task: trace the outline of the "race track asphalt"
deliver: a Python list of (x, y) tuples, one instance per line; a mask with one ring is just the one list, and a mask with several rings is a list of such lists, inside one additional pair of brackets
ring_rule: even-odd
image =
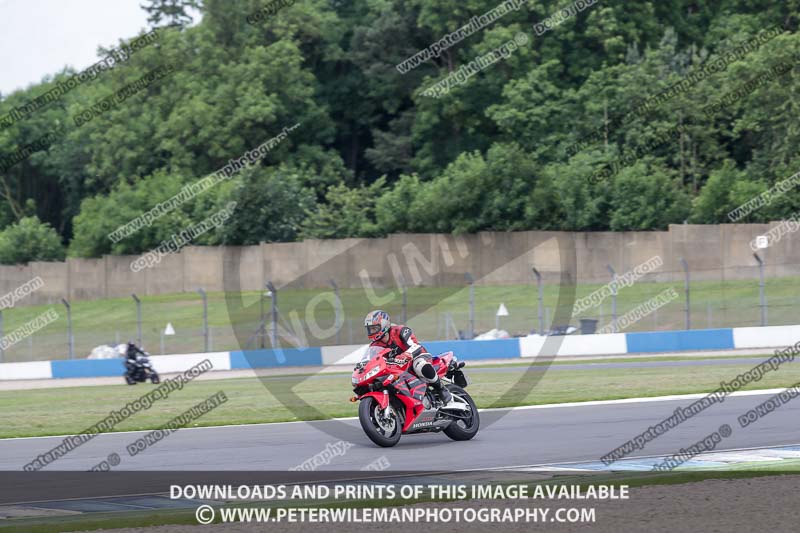
[[(121, 458), (114, 470), (243, 470), (284, 471), (300, 464), (342, 440), (351, 444), (343, 455), (334, 456), (329, 464), (319, 466), (318, 470), (357, 470), (383, 456), (392, 470), (457, 470), (542, 465), (581, 461), (595, 461), (624, 442), (672, 414), (676, 408), (689, 406), (695, 399), (684, 398), (653, 401), (628, 400), (530, 408), (483, 410), (481, 431), (472, 441), (455, 443), (441, 433), (404, 436), (396, 447), (387, 449), (377, 447), (368, 440), (355, 419), (187, 429), (177, 431), (135, 456), (130, 456), (125, 448), (147, 432), (116, 433), (100, 435), (47, 466), (45, 470), (86, 470), (115, 453)], [(662, 435), (631, 455), (639, 456), (671, 454), (698, 441), (724, 424), (730, 425), (734, 433), (720, 443), (716, 450), (796, 444), (800, 441), (800, 400), (789, 402), (745, 429), (738, 426), (737, 417), (775, 393), (770, 392), (730, 396)], [(0, 439), (0, 470), (18, 470), (35, 457), (61, 443), (62, 437)]]

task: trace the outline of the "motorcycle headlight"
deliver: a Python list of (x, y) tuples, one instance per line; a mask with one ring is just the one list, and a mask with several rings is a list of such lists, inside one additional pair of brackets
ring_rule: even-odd
[(376, 367), (364, 375), (358, 380), (360, 381), (364, 381), (369, 379), (377, 375), (380, 370), (380, 367)]

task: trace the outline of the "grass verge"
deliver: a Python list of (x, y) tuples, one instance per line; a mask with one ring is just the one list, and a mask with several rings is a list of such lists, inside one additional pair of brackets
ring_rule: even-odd
[[(733, 362), (703, 367), (699, 373), (696, 366), (561, 369), (548, 371), (544, 368), (527, 372), (521, 367), (490, 367), (472, 368), (469, 391), (480, 408), (505, 407), (709, 392), (719, 387), (720, 381), (732, 379), (751, 368), (754, 364)], [(160, 427), (172, 418), (219, 391), (224, 391), (229, 401), (194, 422), (194, 427), (293, 421), (356, 416), (358, 405), (348, 402), (351, 390), (348, 376), (343, 374), (318, 374), (313, 377), (291, 376), (195, 381), (114, 427), (114, 431), (150, 430)], [(99, 386), (0, 392), (0, 438), (76, 434), (105, 418), (111, 409), (118, 410), (154, 388), (147, 383), (133, 387), (117, 386)], [(749, 390), (788, 387), (800, 381), (800, 365), (786, 365), (741, 390)], [(305, 407), (289, 400), (294, 393), (312, 408)]]

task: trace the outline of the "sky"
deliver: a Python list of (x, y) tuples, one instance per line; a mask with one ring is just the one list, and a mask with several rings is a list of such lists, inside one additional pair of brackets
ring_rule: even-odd
[(97, 46), (114, 47), (118, 45), (120, 39), (127, 40), (148, 29), (147, 14), (140, 6), (145, 0), (0, 0), (0, 93), (4, 97), (14, 91), (40, 82), (44, 76), (54, 74), (69, 65), (78, 72), (98, 61)]

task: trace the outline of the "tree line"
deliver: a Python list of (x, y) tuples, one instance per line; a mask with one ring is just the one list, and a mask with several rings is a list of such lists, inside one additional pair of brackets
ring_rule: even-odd
[[(19, 110), (77, 75), (68, 68), (0, 99), (0, 263), (144, 253), (234, 201), (237, 211), (225, 225), (197, 237), (195, 244), (247, 244), (315, 238), (374, 237), (396, 232), (472, 232), (486, 230), (658, 230), (672, 223), (726, 223), (732, 210), (800, 171), (800, 91), (797, 16), (800, 0), (767, 3), (752, 0), (599, 2), (559, 19), (564, 3), (550, 0), (504, 3), (497, 0), (303, 0), (268, 4), (259, 0), (148, 0), (144, 6), (159, 37), (24, 117)], [(112, 232), (294, 124), (301, 125), (263, 158), (118, 242), (108, 238)], [(424, 90), (522, 34), (528, 42), (433, 98)], [(790, 217), (800, 206), (800, 192), (791, 189), (738, 221), (761, 222)], [(559, 23), (538, 36), (534, 26), (549, 18)], [(200, 9), (202, 20), (190, 25), (192, 8)], [(98, 58), (108, 57), (113, 50), (98, 49)], [(458, 39), (447, 37), (465, 26)]]

